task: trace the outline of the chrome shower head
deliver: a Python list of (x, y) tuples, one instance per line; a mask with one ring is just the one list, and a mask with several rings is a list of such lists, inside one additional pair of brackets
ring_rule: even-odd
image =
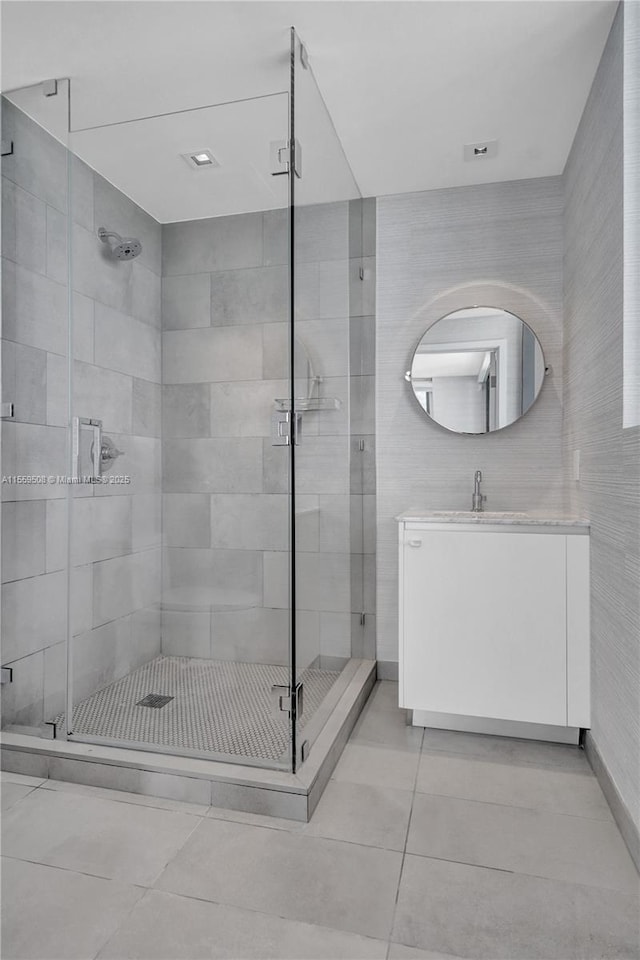
[(118, 234), (114, 232), (108, 231), (102, 226), (98, 231), (98, 236), (102, 242), (110, 245), (111, 254), (117, 259), (122, 260), (130, 260), (136, 258), (142, 251), (142, 246), (139, 240), (134, 238), (123, 238)]

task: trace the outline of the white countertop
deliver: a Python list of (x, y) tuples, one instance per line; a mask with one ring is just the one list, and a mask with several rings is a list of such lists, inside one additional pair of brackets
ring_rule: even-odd
[(395, 518), (399, 522), (408, 522), (458, 524), (467, 523), (492, 525), (562, 527), (580, 527), (588, 530), (590, 525), (589, 521), (581, 518), (567, 517), (510, 511), (484, 511), (476, 513), (471, 511), (442, 511), (411, 509), (402, 513)]

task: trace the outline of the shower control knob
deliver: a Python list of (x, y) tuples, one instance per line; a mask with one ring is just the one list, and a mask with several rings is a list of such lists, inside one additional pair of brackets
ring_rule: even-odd
[(109, 437), (103, 436), (101, 447), (101, 462), (103, 469), (108, 470), (116, 459), (124, 453), (124, 451), (118, 450), (113, 442)]

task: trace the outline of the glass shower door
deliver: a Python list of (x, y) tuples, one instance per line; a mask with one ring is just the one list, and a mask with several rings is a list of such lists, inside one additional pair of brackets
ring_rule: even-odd
[(62, 81), (50, 96), (40, 88), (19, 93), (2, 126), (15, 148), (3, 161), (4, 401), (14, 403), (10, 422), (2, 421), (2, 474), (55, 476), (44, 485), (3, 484), (3, 660), (15, 678), (3, 700), (3, 724), (70, 739), (287, 769), (291, 766), (290, 726), (284, 693), (291, 687), (290, 500), (291, 449), (279, 443), (277, 413), (290, 394), (289, 194), (286, 161), (289, 114), (288, 93), (101, 125), (71, 111), (68, 87)]
[(292, 737), (294, 767), (305, 759), (328, 714), (327, 707), (339, 689), (338, 679), (349, 664), (362, 631), (362, 549), (352, 541), (362, 536), (359, 500), (351, 495), (353, 436), (358, 403), (356, 379), (350, 376), (353, 298), (359, 295), (361, 243), (360, 194), (319, 90), (304, 45), (292, 29), (292, 98), (291, 215), (293, 290), (292, 373), (293, 440), (292, 451), (293, 468), (292, 485), (294, 544), (292, 579), (295, 636), (292, 658), (296, 697)]
[(273, 175), (273, 142), (287, 141), (287, 94), (276, 95), (73, 131), (76, 189), (94, 198), (73, 228), (73, 280), (78, 312), (93, 311), (94, 351), (74, 364), (72, 422), (86, 456), (82, 474), (95, 470), (89, 455), (99, 445), (103, 454), (93, 482), (76, 490), (72, 519), (73, 569), (77, 597), (89, 598), (72, 638), (73, 739), (114, 742), (154, 751), (289, 768), (290, 754), (288, 714), (277, 709), (278, 687), (289, 687), (290, 607), (288, 577), (279, 578), (280, 568), (289, 566), (289, 450), (272, 444), (272, 416), (278, 399), (289, 395), (289, 293), (287, 178)]
[[(60, 80), (14, 90), (1, 98), (2, 146), (2, 351), (0, 440), (2, 576), (1, 599), (2, 726), (22, 733), (53, 736), (50, 720), (63, 707), (66, 672), (68, 611), (67, 543), (66, 526), (70, 490), (66, 480), (68, 456), (66, 373), (69, 353), (66, 218), (68, 206), (68, 154), (66, 148), (69, 82)], [(55, 137), (45, 132), (43, 126), (55, 131)]]

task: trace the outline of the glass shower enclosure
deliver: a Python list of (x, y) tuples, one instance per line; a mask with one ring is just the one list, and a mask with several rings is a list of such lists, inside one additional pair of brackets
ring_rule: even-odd
[(58, 80), (8, 93), (2, 103), (2, 489), (2, 642), (3, 726), (13, 731), (295, 771), (302, 764), (358, 658), (364, 656), (361, 429), (365, 403), (350, 364), (361, 311), (361, 198), (299, 39), (294, 30), (282, 89), (248, 99), (96, 124), (86, 103), (76, 109), (73, 80)]

